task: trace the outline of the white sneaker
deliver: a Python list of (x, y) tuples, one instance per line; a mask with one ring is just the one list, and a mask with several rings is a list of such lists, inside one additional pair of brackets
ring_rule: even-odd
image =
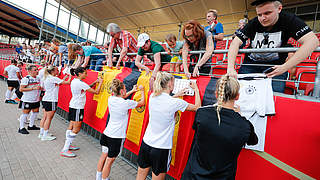
[(44, 136), (40, 139), (43, 141), (51, 141), (56, 139), (56, 137), (52, 136)]
[(41, 134), (39, 134), (38, 137), (40, 139), (44, 136)]

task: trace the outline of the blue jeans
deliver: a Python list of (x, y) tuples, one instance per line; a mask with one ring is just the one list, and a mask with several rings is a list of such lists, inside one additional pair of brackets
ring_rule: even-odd
[(90, 65), (89, 69), (97, 71), (101, 71), (102, 70), (103, 62), (104, 61), (106, 60), (103, 58), (101, 58), (96, 60), (95, 59), (91, 59), (90, 61)]
[[(240, 68), (238, 73), (241, 74), (259, 73), (261, 73), (268, 68), (270, 67), (266, 66), (258, 66), (260, 65), (254, 66), (246, 66), (243, 64)], [(277, 92), (284, 93), (286, 82), (284, 81), (276, 81), (272, 80), (272, 88), (274, 92)], [(275, 79), (286, 80), (288, 76), (288, 73), (286, 72), (282, 74), (274, 77), (272, 78)]]

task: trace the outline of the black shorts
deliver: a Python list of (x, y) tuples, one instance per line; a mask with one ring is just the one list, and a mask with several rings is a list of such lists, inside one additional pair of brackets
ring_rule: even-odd
[(113, 158), (118, 156), (123, 146), (124, 139), (122, 138), (113, 138), (109, 137), (104, 134), (101, 135), (100, 143), (103, 147), (104, 146), (108, 147), (108, 156), (109, 158)]
[(83, 121), (84, 115), (84, 109), (78, 109), (70, 108), (69, 106), (69, 110), (68, 119), (70, 121), (76, 121), (80, 122), (78, 121)]
[(56, 111), (57, 110), (57, 106), (58, 102), (52, 102), (46, 101), (42, 101), (42, 105), (46, 112), (47, 111)]
[(12, 87), (16, 89), (18, 89), (20, 85), (19, 82), (20, 81), (14, 80), (7, 80), (7, 83), (8, 87)]
[(20, 101), (19, 105), (19, 109), (24, 109), (22, 110), (27, 109), (35, 109), (40, 107), (40, 100), (39, 102), (35, 102), (33, 103)]
[(171, 159), (171, 149), (161, 149), (152, 147), (146, 144), (142, 141), (138, 157), (138, 163), (139, 167), (143, 168), (152, 167), (152, 171), (154, 174), (158, 176), (161, 173), (166, 173), (169, 171)]

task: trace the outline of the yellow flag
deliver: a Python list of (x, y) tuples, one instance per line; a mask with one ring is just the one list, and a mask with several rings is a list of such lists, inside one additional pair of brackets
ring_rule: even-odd
[[(145, 111), (145, 106), (139, 107), (132, 110), (127, 131), (127, 139), (139, 146), (140, 138), (144, 119)], [(145, 102), (147, 102), (149, 87), (149, 83), (150, 75), (146, 75), (146, 73), (147, 72), (143, 71), (140, 76), (137, 82), (137, 86), (139, 87), (140, 85), (144, 86), (145, 98)], [(134, 95), (133, 99), (137, 101), (139, 101), (141, 98), (141, 91), (139, 91)]]
[(116, 69), (104, 68), (103, 73), (103, 83), (101, 86), (100, 93), (96, 95), (92, 98), (98, 102), (96, 110), (96, 116), (99, 118), (103, 118), (107, 109), (109, 95), (110, 97), (112, 94), (110, 88), (112, 81), (118, 74), (122, 72), (122, 69), (118, 70)]

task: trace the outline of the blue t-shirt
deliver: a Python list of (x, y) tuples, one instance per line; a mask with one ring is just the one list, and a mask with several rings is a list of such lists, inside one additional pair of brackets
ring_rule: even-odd
[[(211, 29), (210, 25), (205, 27), (204, 29), (211, 32), (213, 36), (218, 34), (220, 33), (224, 33), (223, 28), (223, 26), (219, 21), (211, 31)], [(216, 48), (216, 42), (214, 39), (214, 48)]]
[(18, 46), (20, 47), (16, 47), (15, 50), (18, 54), (20, 54), (22, 50), (22, 46)]
[(84, 52), (84, 55), (85, 57), (92, 56), (89, 58), (97, 60), (96, 59), (106, 58), (102, 55), (98, 55), (90, 56), (93, 54), (98, 53), (102, 53), (102, 51), (101, 51), (97, 48), (93, 46), (82, 46), (82, 48)]
[[(177, 54), (180, 50), (181, 49), (182, 49), (184, 42), (182, 41), (176, 41), (176, 46), (173, 48), (171, 48), (166, 42), (165, 44), (168, 49), (172, 52), (177, 52)], [(177, 55), (172, 55), (174, 58), (176, 56), (180, 58), (178, 59), (182, 59), (181, 56)]]

